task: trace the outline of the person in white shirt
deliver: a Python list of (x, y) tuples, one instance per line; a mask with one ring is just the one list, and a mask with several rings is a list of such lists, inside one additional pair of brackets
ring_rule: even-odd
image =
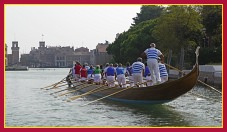
[(91, 67), (87, 64), (89, 63), (84, 63), (86, 69), (89, 70), (90, 68)]
[(139, 83), (139, 87), (143, 87), (142, 82), (143, 84), (143, 76), (145, 68), (145, 66), (142, 62), (142, 58), (139, 57), (137, 60), (137, 62), (134, 62), (132, 65), (133, 77), (135, 86), (138, 82)]
[(168, 74), (165, 64), (161, 63), (160, 58), (159, 60), (159, 64), (158, 62), (159, 66), (159, 69), (160, 73), (161, 83), (163, 83), (167, 81), (168, 81)]
[[(158, 63), (158, 57), (160, 57), (162, 62), (164, 61), (164, 56), (161, 52), (161, 51), (155, 48), (156, 47), (155, 43), (151, 43), (150, 46), (151, 47), (147, 49), (143, 52), (141, 56), (146, 56), (147, 60), (147, 64), (149, 68), (151, 73), (152, 81), (153, 83), (157, 83), (157, 84), (161, 83), (160, 73)], [(154, 76), (155, 74), (155, 78)]]

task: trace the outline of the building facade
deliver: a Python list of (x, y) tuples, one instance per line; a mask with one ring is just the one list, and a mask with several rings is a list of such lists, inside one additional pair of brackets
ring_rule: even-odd
[(96, 64), (100, 64), (105, 65), (106, 63), (111, 61), (112, 57), (112, 55), (109, 55), (106, 50), (106, 49), (109, 45), (108, 41), (105, 42), (107, 43), (99, 43), (96, 47), (96, 49), (92, 52), (94, 52), (93, 55), (94, 53), (94, 58), (95, 62), (94, 63)]
[[(18, 41), (12, 41), (12, 45), (11, 50), (12, 50), (12, 54), (7, 54), (7, 55), (6, 60), (7, 60), (6, 65), (6, 66), (10, 66), (19, 64), (19, 52)], [(6, 54), (7, 52), (7, 44), (6, 47), (5, 51), (6, 49)]]
[(92, 65), (103, 64), (104, 64), (112, 59), (112, 56), (107, 54), (106, 48), (107, 48), (109, 44), (107, 43), (104, 44), (100, 43), (96, 46), (96, 49), (89, 51), (89, 49), (84, 47), (81, 47), (74, 50), (74, 47), (67, 46), (65, 47), (58, 46), (54, 47), (49, 47), (45, 46), (45, 42), (44, 41), (40, 41), (39, 43), (39, 47), (36, 49), (35, 47), (31, 48), (31, 50), (29, 54), (23, 54), (22, 53), (20, 62), (22, 66), (23, 65), (31, 67), (47, 67), (45, 68), (52, 67), (72, 67), (75, 62), (75, 61), (79, 61), (82, 64), (87, 63)]

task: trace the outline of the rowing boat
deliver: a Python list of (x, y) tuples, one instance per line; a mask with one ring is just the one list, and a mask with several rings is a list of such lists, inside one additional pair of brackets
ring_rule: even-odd
[[(145, 87), (129, 88), (126, 90), (121, 90), (125, 88), (121, 88), (116, 87), (112, 88), (108, 88), (108, 86), (102, 86), (102, 90), (97, 90), (96, 92), (92, 92), (88, 95), (91, 95), (99, 97), (105, 97), (105, 99), (108, 99), (125, 103), (136, 104), (160, 104), (169, 102), (181, 96), (191, 90), (195, 85), (197, 81), (199, 75), (198, 54), (197, 52), (196, 57), (196, 62), (193, 68), (189, 73), (178, 79), (170, 81), (157, 85)], [(79, 91), (83, 93), (87, 93), (92, 90), (101, 86), (97, 85), (89, 85), (89, 86), (80, 90)], [(74, 83), (74, 85), (78, 85), (78, 81), (77, 83)], [(84, 86), (85, 86), (89, 84), (84, 84)], [(112, 93), (117, 93), (115, 94)]]

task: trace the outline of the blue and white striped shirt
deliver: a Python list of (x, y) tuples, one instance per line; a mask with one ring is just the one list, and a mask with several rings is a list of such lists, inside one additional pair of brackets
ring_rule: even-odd
[(145, 69), (145, 65), (141, 62), (134, 62), (132, 65), (132, 69), (133, 73), (143, 73), (141, 72)]
[(159, 56), (162, 54), (158, 49), (154, 48), (148, 48), (150, 49), (146, 49), (144, 52), (146, 53), (147, 57), (147, 59), (158, 59), (158, 55)]
[(159, 63), (160, 77), (168, 76), (167, 69), (166, 71), (166, 66), (164, 64), (160, 63)]

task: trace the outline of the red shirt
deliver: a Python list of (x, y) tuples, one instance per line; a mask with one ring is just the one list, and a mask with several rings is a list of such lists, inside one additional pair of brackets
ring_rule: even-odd
[(83, 77), (87, 78), (87, 69), (86, 68), (82, 68), (81, 71), (81, 77)]
[(76, 65), (74, 69), (75, 69), (75, 74), (79, 74), (80, 76), (80, 71), (82, 67), (80, 65)]

